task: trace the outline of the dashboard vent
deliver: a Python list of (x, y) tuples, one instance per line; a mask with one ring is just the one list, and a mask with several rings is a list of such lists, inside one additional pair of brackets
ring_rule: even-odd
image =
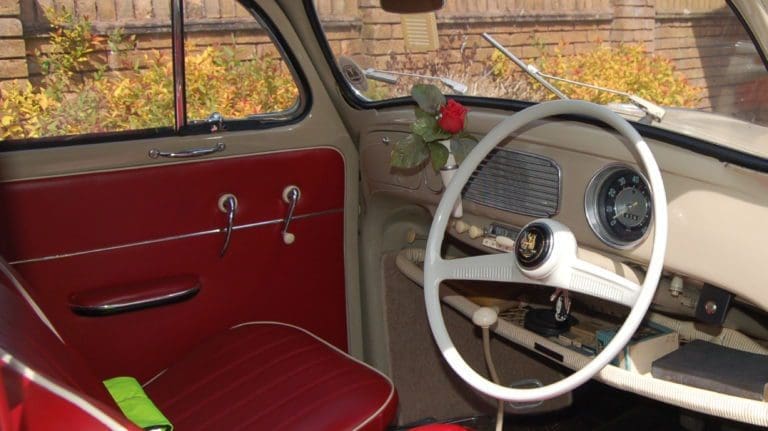
[(495, 148), (489, 154), (475, 171), (463, 190), (463, 197), (478, 204), (520, 214), (541, 217), (549, 217), (557, 214), (559, 205), (560, 181), (560, 169), (554, 161), (543, 157), (505, 149)]

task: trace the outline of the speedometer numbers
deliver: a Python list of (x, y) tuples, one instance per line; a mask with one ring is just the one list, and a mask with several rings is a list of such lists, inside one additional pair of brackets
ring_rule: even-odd
[(602, 241), (617, 248), (629, 248), (635, 245), (644, 238), (650, 225), (652, 211), (650, 191), (646, 181), (642, 175), (633, 169), (623, 165), (611, 165), (602, 170), (593, 178), (588, 187), (585, 197), (585, 210), (591, 228)]

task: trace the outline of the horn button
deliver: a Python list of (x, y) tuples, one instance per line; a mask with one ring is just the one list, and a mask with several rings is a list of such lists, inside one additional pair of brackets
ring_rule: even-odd
[(519, 265), (523, 269), (531, 270), (539, 267), (549, 259), (552, 253), (552, 249), (554, 237), (552, 230), (546, 224), (542, 223), (534, 222), (522, 229), (518, 235), (515, 246), (515, 256)]

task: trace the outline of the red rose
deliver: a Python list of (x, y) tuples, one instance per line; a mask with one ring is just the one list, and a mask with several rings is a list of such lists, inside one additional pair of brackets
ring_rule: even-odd
[(449, 99), (446, 104), (440, 108), (440, 117), (438, 120), (438, 124), (443, 130), (452, 134), (458, 133), (463, 131), (467, 109), (453, 99)]

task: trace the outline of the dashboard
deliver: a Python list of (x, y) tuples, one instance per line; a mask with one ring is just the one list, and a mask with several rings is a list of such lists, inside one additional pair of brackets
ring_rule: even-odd
[[(463, 191), (464, 210), (468, 220), (475, 215), (488, 223), (475, 226), (474, 233), (487, 238), (488, 229), (499, 226), (517, 229), (538, 217), (552, 217), (572, 229), (581, 249), (602, 255), (616, 263), (641, 268), (647, 263), (651, 249), (649, 234), (653, 228), (650, 191), (642, 172), (619, 135), (595, 125), (563, 120), (539, 122), (520, 134), (506, 139), (481, 165)], [(685, 283), (711, 285), (727, 291), (762, 310), (768, 310), (768, 291), (764, 287), (762, 244), (768, 243), (768, 230), (758, 227), (758, 221), (768, 218), (768, 175), (721, 162), (713, 158), (650, 139), (649, 144), (661, 168), (668, 198), (670, 231), (665, 264), (665, 281), (681, 280)], [(364, 194), (387, 193), (433, 209), (439, 201), (442, 186), (438, 174), (429, 168), (406, 172), (393, 172), (388, 163), (391, 144), (407, 134), (408, 111), (383, 112), (375, 126), (365, 131), (360, 144)], [(479, 137), (504, 118), (504, 114), (482, 113), (470, 117), (471, 132)]]
[[(540, 217), (552, 217), (558, 213), (560, 198), (562, 173), (559, 165), (552, 159), (505, 148), (496, 148), (485, 159), (475, 171), (462, 192), (463, 198), (481, 205), (519, 214)], [(627, 164), (613, 163), (601, 168), (590, 180), (585, 192), (584, 209), (590, 227), (597, 237), (607, 245), (619, 249), (631, 248), (641, 242), (648, 234), (652, 217), (652, 199), (648, 181), (642, 173)]]
[[(768, 291), (765, 287), (764, 244), (768, 243), (768, 231), (760, 222), (768, 217), (768, 176), (657, 140), (646, 139), (660, 167), (667, 199), (669, 232), (663, 271), (647, 321), (671, 332), (649, 338), (647, 361), (640, 367), (637, 355), (632, 356), (632, 366), (605, 367), (595, 378), (615, 387), (706, 414), (762, 425), (768, 424), (768, 408), (763, 401), (733, 397), (699, 387), (675, 384), (649, 373), (655, 359), (681, 350), (679, 341), (737, 339), (764, 356), (768, 337)], [(503, 140), (478, 167), (462, 191), (463, 216), (448, 223), (446, 257), (514, 251), (520, 229), (538, 218), (551, 218), (567, 226), (578, 242), (578, 257), (637, 283), (643, 280), (651, 252), (653, 233), (652, 190), (623, 139), (614, 132), (595, 125), (571, 120), (552, 119), (532, 124), (523, 131)], [(626, 317), (627, 307), (573, 293), (574, 315), (579, 323), (555, 337), (545, 335), (541, 325), (529, 325), (527, 318), (535, 309), (558, 309), (557, 292), (520, 285), (453, 284), (447, 280), (442, 302), (468, 318), (481, 306), (496, 306), (502, 311), (495, 332), (506, 339), (575, 370), (582, 367), (600, 346), (600, 325), (608, 332), (614, 320)], [(407, 108), (377, 112), (375, 123), (361, 131), (360, 146), (363, 204), (370, 204), (364, 219), (376, 223), (392, 214), (425, 214), (419, 223), (426, 223), (441, 199), (443, 186), (440, 176), (430, 167), (399, 172), (388, 165), (393, 143), (408, 135), (412, 112)], [(424, 281), (417, 262), (405, 263), (419, 255), (415, 238), (425, 235), (430, 225), (426, 224), (407, 239), (415, 248), (392, 241), (401, 249), (397, 256), (398, 270), (416, 284)], [(510, 114), (494, 111), (470, 112), (469, 131), (479, 139)], [(708, 321), (700, 317), (702, 309), (714, 317), (724, 317), (724, 321)], [(696, 322), (712, 322), (713, 336)]]

